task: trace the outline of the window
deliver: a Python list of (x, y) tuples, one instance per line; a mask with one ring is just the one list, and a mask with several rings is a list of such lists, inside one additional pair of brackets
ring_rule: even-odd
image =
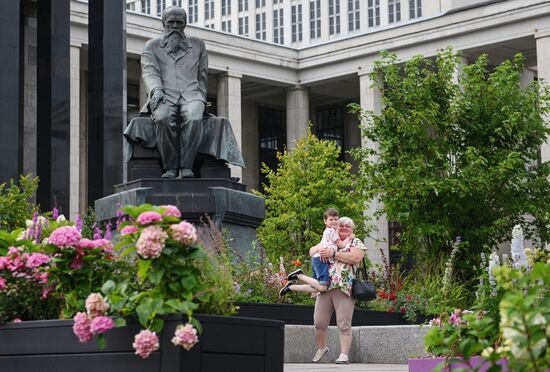
[(274, 42), (280, 44), (284, 44), (284, 33), (283, 26), (284, 24), (283, 9), (277, 9), (273, 11), (273, 24), (274, 30), (273, 28), (274, 34), (273, 32), (274, 38)]
[(231, 0), (222, 0), (222, 6), (221, 13), (222, 11), (222, 16), (231, 15)]
[(256, 0), (256, 8), (261, 8), (266, 6), (266, 1), (264, 0)]
[(228, 21), (223, 20), (225, 21), (222, 21), (222, 31), (229, 32), (230, 34), (231, 30), (231, 20), (226, 20)]
[(249, 30), (249, 23), (248, 16), (244, 16), (246, 17), (240, 17), (239, 20), (239, 35), (243, 35), (248, 36)]
[(238, 3), (238, 10), (239, 12), (248, 11), (248, 0), (239, 0)]
[(310, 38), (312, 39), (317, 38), (321, 36), (321, 0), (310, 1)]
[(422, 16), (422, 5), (421, 0), (409, 0), (409, 6), (410, 18), (412, 19), (417, 18)]
[(131, 3), (127, 3), (127, 10), (134, 11), (135, 11), (135, 2), (129, 2)]
[(173, 5), (180, 7), (182, 7), (182, 0), (174, 0)]
[(198, 0), (189, 0), (188, 3), (188, 22), (191, 23), (196, 23), (198, 20)]
[(145, 14), (151, 14), (151, 0), (142, 0), (141, 5), (141, 12)]
[(260, 14), (256, 14), (256, 39), (266, 40), (266, 13), (258, 13)]
[(303, 40), (302, 29), (302, 4), (297, 4), (299, 5), (293, 5), (291, 9), (292, 15), (292, 42), (298, 42)]
[(338, 0), (329, 0), (329, 33), (330, 35), (339, 34), (340, 32), (340, 1)]
[(160, 16), (161, 16), (162, 12), (166, 7), (166, 0), (157, 0), (157, 15)]
[(380, 24), (380, 0), (368, 0), (368, 26), (371, 27), (379, 26)]
[(348, 0), (348, 30), (350, 31), (359, 30), (360, 28), (360, 7), (359, 0)]
[(389, 0), (388, 2), (389, 22), (390, 23), (399, 22), (401, 19), (401, 7), (400, 0)]
[(205, 20), (212, 19), (214, 18), (214, 0), (205, 0), (204, 7), (205, 5)]
[[(260, 164), (264, 163), (269, 167), (274, 170), (276, 169), (278, 163), (276, 155), (278, 150), (282, 152), (284, 144), (286, 146), (286, 111), (282, 110), (260, 107), (258, 107), (259, 139), (259, 160)], [(267, 177), (261, 171), (259, 188), (263, 190), (262, 185), (268, 183)]]
[[(317, 118), (315, 131), (318, 138), (322, 139), (335, 141), (340, 148), (344, 148), (344, 141), (343, 112), (342, 107), (338, 105), (334, 105), (317, 109)], [(343, 161), (344, 155), (344, 151), (341, 151), (340, 157)]]

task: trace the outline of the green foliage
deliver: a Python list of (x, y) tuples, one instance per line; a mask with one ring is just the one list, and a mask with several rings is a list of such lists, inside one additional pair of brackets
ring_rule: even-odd
[(38, 186), (38, 177), (33, 178), (30, 175), (26, 176), (20, 175), (19, 184), (10, 179), (9, 186), (5, 183), (0, 184), (0, 230), (12, 231), (18, 228), (24, 228), (27, 219), (31, 219), (34, 211), (38, 208), (31, 200)]
[(355, 235), (360, 236), (364, 232), (363, 225), (363, 200), (354, 188), (355, 177), (351, 172), (351, 164), (339, 160), (340, 149), (334, 141), (319, 140), (310, 131), (307, 136), (297, 142), (295, 149), (277, 154), (279, 163), (276, 172), (264, 165), (262, 170), (267, 176), (270, 185), (265, 185), (264, 192), (266, 211), (266, 218), (258, 229), (258, 236), (270, 259), (274, 261), (280, 257), (306, 257), (310, 247), (319, 243), (324, 226), (323, 213), (326, 208), (332, 207), (337, 209), (341, 216), (348, 216), (354, 220), (356, 227)]
[(89, 239), (93, 239), (94, 231), (94, 229), (97, 223), (96, 220), (95, 210), (91, 207), (88, 207), (85, 213), (84, 217), (82, 221), (82, 230), (81, 232), (83, 237)]
[[(482, 55), (475, 63), (464, 67), (457, 83), (454, 72), (458, 70), (457, 55), (448, 48), (432, 60), (419, 56), (399, 65), (396, 55), (384, 53), (371, 77), (383, 92), (383, 109), (380, 115), (353, 107), (363, 118), (363, 135), (379, 146), (357, 150), (355, 154), (360, 160), (359, 188), (370, 199), (378, 196), (384, 206), (378, 213), (387, 213), (388, 220), (397, 222), (405, 227), (400, 236), (400, 249), (413, 252), (428, 262), (451, 252), (453, 238), (460, 236), (471, 245), (469, 250), (460, 250), (457, 270), (459, 278), (471, 278), (481, 250), (488, 251), (507, 238), (514, 225), (521, 224), (527, 235), (537, 235), (544, 240), (549, 240), (550, 185), (547, 181), (550, 174), (550, 164), (539, 162), (539, 149), (549, 131), (542, 119), (549, 112), (550, 92), (548, 86), (535, 82), (525, 88), (521, 88), (520, 79), (524, 58), (518, 55), (490, 71), (487, 55)], [(535, 217), (532, 221), (525, 218), (526, 214)]]
[(501, 357), (506, 357), (509, 361), (511, 370), (518, 371), (547, 371), (550, 367), (550, 264), (537, 262), (531, 271), (525, 272), (505, 266), (498, 268), (495, 272), (498, 287), (505, 292), (500, 303), (501, 327), (504, 347), (501, 351)]

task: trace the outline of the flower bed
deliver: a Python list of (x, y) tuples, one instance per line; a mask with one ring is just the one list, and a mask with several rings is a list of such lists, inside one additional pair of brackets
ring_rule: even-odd
[[(105, 334), (106, 344), (105, 349), (100, 349), (96, 343), (78, 343), (72, 331), (73, 320), (57, 320), (33, 321), (0, 325), (0, 357), (2, 361), (2, 370), (11, 371), (72, 372), (112, 371), (129, 372), (217, 371), (223, 371), (229, 365), (239, 371), (262, 372), (283, 372), (284, 325), (278, 321), (207, 315), (194, 315), (201, 323), (204, 329), (199, 342), (189, 351), (174, 347), (171, 342), (177, 325), (186, 320), (187, 316), (170, 316), (165, 318), (164, 330), (159, 334), (160, 348), (145, 359), (138, 357), (131, 345), (135, 335), (140, 330), (140, 324), (135, 320), (129, 320), (127, 326), (114, 329)], [(238, 334), (238, 343), (234, 338)]]

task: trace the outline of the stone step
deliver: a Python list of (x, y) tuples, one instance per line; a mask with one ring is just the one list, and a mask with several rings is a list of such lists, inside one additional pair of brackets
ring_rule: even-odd
[[(409, 357), (425, 355), (423, 339), (428, 329), (428, 326), (412, 325), (400, 325), (396, 326), (361, 326), (353, 327), (353, 333), (352, 344), (349, 356), (351, 363), (406, 364)], [(309, 363), (317, 348), (314, 333), (314, 327), (309, 325), (285, 325), (285, 354), (284, 359), (285, 363)], [(337, 327), (330, 326), (328, 332), (328, 346), (330, 351), (319, 363), (332, 363), (338, 358), (340, 350)]]

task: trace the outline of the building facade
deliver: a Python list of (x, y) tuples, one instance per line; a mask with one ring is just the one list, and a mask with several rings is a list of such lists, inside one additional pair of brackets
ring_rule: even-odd
[[(336, 140), (344, 150), (360, 146), (377, 146), (361, 139), (357, 118), (347, 113), (346, 107), (350, 102), (360, 103), (362, 107), (379, 112), (383, 107), (380, 92), (373, 87), (368, 75), (380, 51), (389, 49), (404, 61), (416, 54), (432, 56), (447, 46), (463, 51), (463, 63), (468, 63), (483, 53), (488, 53), (491, 65), (495, 65), (519, 52), (526, 56), (525, 83), (537, 78), (550, 81), (550, 1), (536, 0), (479, 1), (467, 0), (275, 0), (128, 0), (124, 27), (126, 31), (126, 114), (129, 121), (147, 100), (140, 74), (140, 54), (147, 40), (163, 33), (159, 14), (165, 6), (176, 4), (188, 11), (189, 23), (185, 33), (204, 39), (209, 56), (208, 110), (230, 120), (247, 165), (246, 169), (232, 169), (232, 173), (251, 189), (258, 189), (262, 179), (259, 169), (261, 162), (274, 166), (276, 149), (292, 148), (296, 140), (306, 134), (310, 120), (314, 132), (321, 137)], [(82, 212), (92, 201), (88, 195), (90, 154), (88, 150), (89, 117), (87, 113), (89, 76), (88, 63), (88, 5), (86, 1), (70, 0), (70, 215)], [(37, 82), (32, 56), (36, 32), (31, 11), (25, 15), (25, 63), (23, 73), (25, 84), (31, 86)], [(23, 120), (22, 141), (31, 149), (36, 140), (37, 124), (33, 94), (24, 97), (25, 114)], [(367, 241), (370, 251), (387, 250), (395, 226), (382, 218), (372, 222), (377, 229)], [(25, 173), (36, 173), (36, 154), (24, 152), (23, 165)], [(550, 145), (542, 148), (542, 161), (550, 160)], [(375, 199), (367, 213), (372, 213), (378, 206)]]

